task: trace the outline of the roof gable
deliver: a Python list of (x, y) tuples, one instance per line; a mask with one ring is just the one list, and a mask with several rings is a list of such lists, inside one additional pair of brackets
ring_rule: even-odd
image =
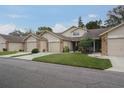
[(69, 28), (68, 29), (61, 33), (62, 34), (71, 30), (73, 31), (74, 30), (78, 28), (75, 26), (73, 26)]
[(24, 41), (28, 39), (28, 38), (32, 36), (33, 37), (40, 40), (48, 40), (43, 37), (41, 37), (32, 33), (31, 33), (26, 37), (25, 36)]
[(0, 34), (1, 38), (2, 37), (9, 42), (14, 43), (19, 43), (23, 42), (23, 38), (19, 36), (15, 36), (7, 35)]
[(124, 26), (124, 23), (122, 23), (118, 25), (107, 30), (99, 35), (100, 36), (101, 36), (114, 30), (122, 26)]
[(44, 33), (48, 33), (60, 39), (64, 39), (62, 37), (53, 32), (52, 32), (45, 30), (41, 32), (43, 33), (40, 34), (41, 37)]

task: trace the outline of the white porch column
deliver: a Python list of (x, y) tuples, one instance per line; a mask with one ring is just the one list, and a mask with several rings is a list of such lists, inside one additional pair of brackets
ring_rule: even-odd
[(95, 51), (95, 40), (93, 40), (93, 51), (95, 54), (96, 49)]

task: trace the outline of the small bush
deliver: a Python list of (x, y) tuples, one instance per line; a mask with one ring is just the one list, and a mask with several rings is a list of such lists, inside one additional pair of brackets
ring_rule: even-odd
[(39, 49), (35, 48), (33, 50), (32, 48), (32, 53), (38, 53), (39, 51)]
[(20, 49), (19, 52), (23, 52), (25, 50)]
[(63, 52), (69, 52), (69, 47), (67, 46), (65, 46), (63, 50)]
[(43, 53), (44, 52), (47, 50), (43, 49)]
[(3, 48), (3, 51), (7, 51), (7, 49), (5, 48)]

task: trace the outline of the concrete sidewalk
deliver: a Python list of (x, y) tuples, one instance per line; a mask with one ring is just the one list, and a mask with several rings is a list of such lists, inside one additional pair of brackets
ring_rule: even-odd
[(99, 53), (95, 53), (93, 54), (89, 54), (88, 56), (99, 58), (106, 59), (110, 59), (111, 63), (112, 63), (112, 67), (106, 70), (113, 71), (124, 72), (124, 57), (120, 57), (108, 56), (101, 56), (101, 54)]
[(124, 57), (109, 57), (109, 58), (111, 61), (113, 67), (106, 70), (113, 71), (124, 72)]
[(30, 52), (18, 52), (14, 54), (5, 55), (1, 55), (0, 57), (9, 57), (21, 55), (30, 54)]
[(37, 57), (44, 56), (52, 54), (56, 54), (55, 53), (45, 52), (41, 52), (39, 53), (27, 55), (16, 57), (15, 58), (21, 59), (32, 60), (32, 59)]

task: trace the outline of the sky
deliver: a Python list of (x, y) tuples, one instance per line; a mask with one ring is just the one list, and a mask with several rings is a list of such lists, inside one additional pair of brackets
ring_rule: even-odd
[(54, 32), (61, 32), (72, 26), (77, 26), (78, 22), (79, 15), (80, 17), (81, 15), (83, 23), (85, 24), (90, 21), (95, 20), (99, 20), (99, 19), (103, 20), (103, 21), (107, 19), (107, 12), (117, 6), (107, 5), (87, 5), (38, 5), (29, 5), (23, 6), (25, 5), (19, 6), (17, 5), (3, 6), (1, 4), (0, 9), (0, 33), (3, 34), (7, 34), (15, 30), (16, 29), (18, 29), (24, 32), (30, 29), (31, 29), (34, 31), (36, 31), (38, 27), (43, 26), (48, 26), (52, 28)]

